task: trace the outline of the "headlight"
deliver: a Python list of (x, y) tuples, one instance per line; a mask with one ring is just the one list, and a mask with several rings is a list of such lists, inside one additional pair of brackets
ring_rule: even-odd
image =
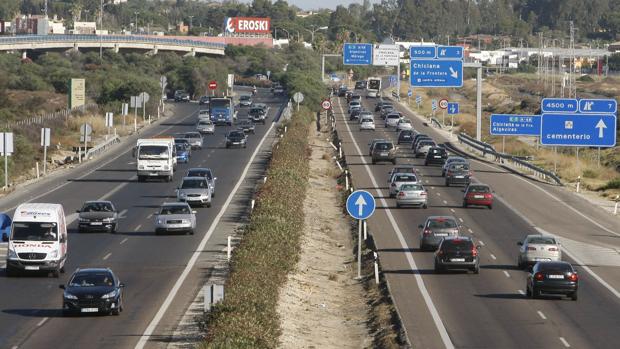
[(180, 223), (184, 224), (188, 224), (189, 222), (189, 221), (184, 219), (180, 221), (182, 222)]
[(101, 221), (108, 223), (115, 221), (113, 220), (115, 219), (111, 217), (109, 218), (103, 218), (103, 220)]
[(85, 218), (81, 218), (80, 216), (79, 221), (80, 222), (89, 222), (90, 220), (91, 219)]
[(161, 219), (157, 219), (157, 224), (159, 225), (163, 224), (163, 220)]
[(140, 170), (144, 170), (145, 169), (144, 165), (139, 165), (138, 168)]
[(18, 258), (17, 253), (12, 249), (8, 249), (8, 253), (7, 258), (10, 259), (14, 259)]
[(116, 297), (117, 293), (117, 291), (115, 290), (113, 291), (103, 295), (101, 298), (103, 299), (107, 299)]
[(63, 295), (65, 299), (68, 299), (77, 300), (77, 297), (76, 296), (66, 292), (66, 290)]
[(184, 198), (188, 195), (186, 193), (182, 192), (178, 195), (182, 198)]
[(49, 254), (49, 258), (50, 258), (54, 259), (58, 257), (58, 252), (59, 251), (55, 250), (50, 253)]

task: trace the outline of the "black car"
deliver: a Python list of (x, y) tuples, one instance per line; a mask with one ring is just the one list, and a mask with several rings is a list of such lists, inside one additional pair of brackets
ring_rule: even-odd
[(201, 96), (199, 100), (199, 105), (204, 105), (209, 104), (210, 100), (208, 96)]
[(101, 313), (105, 314), (118, 315), (123, 311), (123, 290), (124, 286), (109, 268), (88, 268), (86, 269), (77, 269), (71, 277), (67, 285), (60, 285), (59, 287), (64, 290), (63, 299), (63, 315)]
[(526, 294), (533, 298), (539, 298), (542, 294), (559, 295), (565, 295), (576, 301), (578, 298), (578, 275), (570, 263), (561, 261), (555, 262), (546, 261), (536, 263), (527, 277)]
[(345, 97), (346, 94), (348, 89), (347, 88), (346, 86), (341, 86), (338, 90), (338, 97)]
[(252, 107), (248, 113), (248, 116), (256, 123), (261, 122), (259, 123), (265, 124), (266, 114), (266, 112), (264, 108), (260, 107)]
[(438, 164), (443, 165), (447, 159), (448, 155), (445, 149), (441, 147), (431, 147), (428, 151), (426, 155), (425, 162), (425, 166), (427, 166), (431, 164)]
[(414, 135), (414, 131), (412, 130), (403, 130), (401, 131), (400, 132), (397, 140), (397, 144), (410, 143), (412, 143)]
[(190, 100), (190, 94), (182, 90), (176, 90), (174, 94), (174, 98), (175, 102), (189, 102)]
[(363, 90), (367, 88), (367, 81), (357, 81), (355, 84), (355, 90)]
[(470, 184), (472, 174), (470, 170), (470, 165), (467, 163), (462, 163), (458, 162), (453, 164), (452, 164), (447, 168), (445, 178), (445, 182), (446, 186), (457, 184), (461, 184), (467, 186)]
[(355, 120), (359, 119), (360, 114), (364, 111), (362, 108), (353, 108), (350, 114), (350, 120)]
[(117, 231), (118, 221), (118, 213), (112, 202), (108, 201), (88, 201), (83, 204), (81, 209), (77, 211), (78, 215), (78, 232), (80, 233), (88, 231), (102, 231), (114, 233)]
[(381, 111), (381, 108), (386, 105), (391, 105), (391, 103), (386, 101), (380, 101), (376, 103), (375, 108), (375, 112), (377, 112)]
[(245, 148), (247, 147), (247, 137), (243, 131), (231, 131), (226, 134), (226, 148), (231, 148), (229, 147), (237, 146)]
[(444, 237), (439, 246), (435, 252), (434, 271), (438, 273), (448, 270), (471, 270), (474, 274), (479, 274), (479, 255), (478, 250), (480, 247), (475, 245), (470, 237), (458, 236)]
[(242, 120), (240, 120), (237, 124), (237, 129), (244, 132), (245, 133), (250, 133), (254, 134), (255, 132), (255, 126), (252, 120), (246, 119)]

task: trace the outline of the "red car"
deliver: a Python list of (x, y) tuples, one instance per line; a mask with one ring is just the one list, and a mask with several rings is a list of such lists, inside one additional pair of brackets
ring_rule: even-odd
[(466, 189), (464, 190), (463, 207), (467, 207), (471, 205), (481, 206), (485, 206), (492, 210), (493, 200), (493, 192), (489, 186), (485, 184), (476, 183), (468, 185)]

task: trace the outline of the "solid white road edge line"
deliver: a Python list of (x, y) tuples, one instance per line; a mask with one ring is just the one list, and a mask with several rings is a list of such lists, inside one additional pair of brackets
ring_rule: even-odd
[(120, 243), (121, 245), (128, 241), (128, 238), (124, 238)]
[(213, 233), (216, 227), (226, 211), (236, 193), (243, 182), (256, 156), (261, 149), (264, 142), (270, 134), (276, 123), (272, 123), (268, 129), (248, 161), (238, 181), (220, 210), (218, 214), (212, 222), (208, 230), (192, 255), (188, 263), (163, 302), (154, 317), (145, 330), (134, 349), (142, 349), (145, 345), (168, 309), (185, 280), (194, 266), (198, 258), (204, 249), (207, 242)]
[(39, 323), (38, 322), (36, 326), (39, 327), (43, 325), (43, 324), (50, 318), (47, 317), (43, 318)]
[(497, 259), (495, 255), (491, 253), (490, 256), (493, 260), (496, 260)]
[[(433, 302), (421, 276), (419, 273), (414, 273), (414, 275), (417, 285), (436, 326), (444, 345), (448, 349), (453, 349), (454, 345), (451, 340), (448, 334), (444, 324), (440, 317), (436, 307)], [(365, 169), (375, 188), (379, 188), (379, 186), (367, 163), (359, 146), (344, 116), (344, 111), (338, 99), (338, 105), (345, 125), (351, 137), (354, 141), (353, 143), (360, 157)], [(391, 212), (391, 209), (387, 208), (384, 212), (385, 212), (394, 230), (403, 249), (409, 248)], [(405, 254), (412, 271), (419, 270), (410, 252)], [(381, 198), (379, 199), (384, 207), (389, 207), (385, 199), (381, 190), (377, 189), (375, 190)]]

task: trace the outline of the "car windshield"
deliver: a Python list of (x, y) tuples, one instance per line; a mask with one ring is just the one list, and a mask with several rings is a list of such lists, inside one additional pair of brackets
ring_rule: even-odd
[(447, 252), (461, 250), (472, 250), (474, 246), (473, 247), (473, 242), (470, 240), (454, 239), (456, 240), (446, 240), (442, 243), (441, 248), (442, 250)]
[(241, 100), (246, 100), (244, 101), (250, 100), (250, 96), (244, 95), (245, 96), (241, 96), (240, 99)]
[(185, 137), (188, 138), (201, 138), (201, 135), (199, 133), (195, 132), (189, 132), (185, 134)]
[(57, 224), (52, 222), (13, 222), (12, 235), (12, 240), (39, 241), (57, 241), (58, 233)]
[(176, 149), (178, 153), (183, 152), (187, 150), (187, 146), (184, 144), (175, 144), (175, 149)]
[(237, 132), (230, 132), (228, 136), (230, 138), (242, 138), (245, 136), (241, 133)]
[(399, 123), (404, 124), (411, 124), (411, 121), (406, 119), (404, 119), (399, 121), (401, 122)]
[(201, 126), (206, 126), (211, 125), (213, 124), (209, 121), (205, 121), (207, 120), (203, 121), (200, 121), (199, 124)]
[(402, 185), (400, 188), (401, 191), (420, 191), (424, 190), (423, 186), (415, 184), (404, 184), (406, 185)]
[(419, 144), (420, 147), (429, 146), (433, 146), (434, 144), (434, 142), (430, 141), (421, 141)]
[(528, 243), (531, 244), (550, 244), (555, 245), (556, 243), (555, 239), (551, 237), (545, 237), (539, 236), (541, 237), (532, 237), (528, 238)]
[(394, 180), (394, 182), (412, 182), (416, 181), (416, 177), (412, 175), (395, 175)]
[(114, 286), (114, 278), (110, 273), (106, 272), (91, 272), (87, 273), (76, 273), (69, 283), (69, 287), (93, 287)]
[(392, 171), (392, 173), (413, 173), (415, 172), (413, 167), (395, 167)]
[(206, 188), (209, 186), (208, 185), (204, 179), (187, 179), (182, 181), (181, 189), (197, 189)]
[(468, 188), (468, 192), (473, 193), (490, 193), (490, 188), (486, 186), (471, 186)]
[(427, 226), (429, 228), (445, 229), (446, 228), (456, 228), (457, 226), (456, 222), (454, 220), (450, 219), (433, 219), (428, 221)]
[(398, 119), (401, 117), (397, 114), (391, 114), (387, 116), (389, 119)]
[(190, 210), (188, 206), (182, 205), (170, 205), (166, 206), (162, 206), (160, 211), (160, 215), (173, 215), (186, 214), (190, 214)]
[(111, 212), (115, 211), (111, 203), (107, 202), (94, 202), (90, 203), (85, 203), (82, 209), (82, 212)]
[(364, 123), (373, 123), (374, 121), (373, 119), (369, 118), (363, 118), (362, 121)]
[(143, 160), (146, 159), (159, 159), (168, 157), (168, 147), (164, 146), (143, 145), (139, 147), (139, 159)]
[(467, 161), (463, 158), (457, 157), (451, 157), (447, 159), (447, 161), (448, 163), (453, 162), (465, 162)]
[(391, 150), (393, 147), (394, 146), (390, 143), (379, 143), (374, 147), (378, 150)]

